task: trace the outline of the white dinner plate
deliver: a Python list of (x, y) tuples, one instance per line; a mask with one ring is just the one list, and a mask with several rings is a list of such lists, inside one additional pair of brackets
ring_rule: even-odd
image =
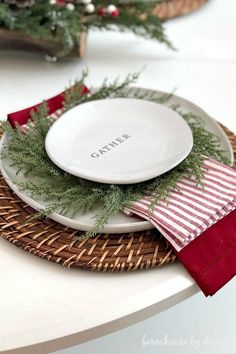
[[(173, 95), (171, 99), (163, 105), (167, 106), (174, 105), (180, 105), (183, 112), (192, 112), (200, 116), (207, 130), (217, 135), (219, 139), (222, 149), (226, 151), (226, 155), (233, 165), (234, 157), (232, 147), (226, 135), (220, 126), (202, 110), (194, 104), (180, 97)], [(134, 217), (129, 217), (119, 212), (117, 215), (110, 217), (107, 224), (101, 232), (110, 233), (117, 233), (132, 232), (146, 230), (153, 228), (153, 227), (148, 221), (144, 221)], [(17, 186), (11, 181), (22, 182), (27, 180), (22, 174), (16, 174), (16, 170), (9, 166), (8, 160), (2, 160), (0, 165), (2, 174), (12, 190), (26, 203), (36, 210), (44, 208), (48, 204), (40, 199), (35, 198), (24, 192), (19, 190)], [(93, 217), (97, 214), (98, 210), (92, 210), (91, 212), (81, 215), (79, 213), (72, 218), (54, 212), (50, 218), (66, 226), (83, 231), (87, 231), (93, 229)], [(141, 94), (148, 93), (153, 97), (151, 98), (158, 97), (164, 93), (147, 89), (131, 88), (129, 91), (128, 96), (132, 98), (139, 92)], [(4, 135), (1, 146), (2, 148), (2, 144), (7, 144), (7, 137)]]
[(85, 179), (103, 183), (116, 184), (128, 184), (142, 182), (163, 174), (173, 168), (186, 158), (192, 149), (193, 139), (191, 130), (183, 118), (172, 109), (156, 103), (140, 99), (122, 98), (113, 98), (88, 102), (75, 107), (64, 114), (53, 124), (48, 133), (45, 142), (45, 146), (48, 156), (57, 166), (71, 174)]

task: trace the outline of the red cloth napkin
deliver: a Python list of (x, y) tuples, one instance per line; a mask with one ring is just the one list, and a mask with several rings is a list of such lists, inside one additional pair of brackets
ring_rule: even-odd
[[(16, 126), (16, 123), (21, 126), (21, 125), (25, 125), (30, 117), (32, 111), (36, 111), (38, 107), (43, 103), (41, 101), (40, 103), (22, 110), (8, 114), (7, 118), (13, 128), (14, 127)], [(47, 100), (46, 100), (48, 107), (49, 115), (50, 115), (63, 108), (63, 103), (65, 95), (65, 91), (64, 91), (59, 94)], [(82, 91), (82, 95), (84, 95), (88, 93), (89, 89), (84, 85), (83, 84)]]
[(165, 200), (157, 203), (150, 214), (149, 207), (152, 199), (151, 196), (147, 196), (133, 203), (131, 207), (124, 212), (136, 214), (150, 221), (166, 238), (174, 248), (178, 257), (182, 263), (195, 280), (206, 296), (212, 295), (228, 282), (236, 273), (236, 174), (236, 170), (222, 164), (213, 160), (205, 160), (203, 167), (203, 177), (202, 181), (204, 188), (197, 185), (195, 179), (185, 177), (179, 180), (175, 189), (171, 191), (170, 196)]

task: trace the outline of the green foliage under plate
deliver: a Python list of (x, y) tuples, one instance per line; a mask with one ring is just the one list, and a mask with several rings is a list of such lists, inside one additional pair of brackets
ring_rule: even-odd
[[(92, 236), (105, 225), (109, 217), (144, 195), (147, 191), (153, 195), (153, 206), (158, 199), (165, 199), (180, 177), (184, 175), (194, 176), (197, 183), (201, 184), (203, 156), (207, 156), (222, 162), (229, 163), (220, 147), (218, 138), (206, 130), (200, 118), (191, 113), (182, 113), (179, 107), (171, 107), (180, 113), (192, 130), (194, 141), (193, 149), (186, 159), (176, 167), (167, 173), (146, 182), (130, 185), (112, 185), (93, 182), (73, 176), (63, 171), (53, 164), (47, 155), (44, 146), (45, 137), (52, 123), (48, 116), (47, 106), (45, 102), (36, 112), (32, 113), (32, 120), (34, 124), (30, 124), (26, 135), (18, 128), (14, 129), (6, 122), (4, 128), (9, 137), (9, 142), (5, 147), (2, 154), (17, 170), (30, 178), (18, 187), (33, 196), (39, 197), (50, 203), (46, 210), (41, 210), (37, 215), (41, 217), (56, 212), (72, 217), (76, 212), (85, 213), (97, 206), (101, 211), (95, 218), (94, 230), (80, 237)], [(99, 90), (91, 90), (90, 94), (81, 96), (81, 87), (87, 74), (84, 74), (81, 80), (66, 91), (64, 106), (65, 111), (76, 105), (93, 100), (114, 97), (126, 97), (131, 89), (128, 85), (137, 79), (137, 74), (130, 75), (122, 82), (116, 81), (112, 83), (104, 82)], [(158, 96), (148, 92), (144, 93), (137, 91), (134, 97), (161, 103), (168, 101), (171, 95)]]

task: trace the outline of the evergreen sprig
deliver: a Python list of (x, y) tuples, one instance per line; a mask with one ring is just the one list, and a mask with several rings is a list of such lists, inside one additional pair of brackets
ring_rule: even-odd
[[(95, 207), (100, 210), (94, 221), (94, 230), (80, 237), (94, 236), (99, 229), (103, 228), (110, 216), (115, 214), (145, 194), (150, 193), (153, 197), (151, 208), (158, 200), (167, 198), (171, 190), (176, 186), (176, 182), (184, 175), (196, 177), (196, 183), (201, 184), (202, 171), (201, 167), (204, 159), (203, 155), (213, 158), (224, 163), (228, 163), (224, 152), (220, 148), (219, 139), (205, 129), (201, 119), (194, 114), (181, 112), (180, 107), (171, 107), (179, 112), (189, 125), (193, 134), (194, 143), (192, 151), (184, 161), (172, 170), (160, 176), (145, 182), (128, 185), (110, 185), (90, 181), (68, 174), (53, 164), (47, 155), (44, 146), (45, 137), (52, 123), (48, 116), (47, 106), (45, 102), (40, 107), (37, 112), (33, 112), (31, 118), (32, 124), (28, 124), (27, 134), (23, 133), (19, 126), (14, 130), (8, 123), (4, 123), (4, 128), (7, 133), (8, 141), (3, 150), (2, 157), (7, 158), (11, 165), (17, 169), (18, 173), (22, 173), (27, 177), (27, 181), (18, 185), (18, 187), (33, 196), (41, 198), (50, 204), (46, 209), (39, 211), (38, 216), (50, 216), (54, 211), (65, 215), (72, 216), (77, 213), (86, 213)], [(64, 110), (68, 110), (76, 105), (92, 100), (113, 97), (127, 97), (131, 92), (134, 97), (162, 103), (170, 98), (170, 95), (159, 96), (152, 92), (130, 91), (129, 84), (135, 81), (137, 74), (130, 75), (122, 82), (116, 81), (112, 83), (104, 82), (100, 89), (91, 91), (89, 95), (81, 95), (81, 86), (86, 76), (84, 72), (82, 79), (67, 90), (65, 97)]]
[(166, 36), (163, 26), (163, 21), (153, 14), (153, 10), (157, 4), (169, 0), (142, 1), (144, 0), (129, 1), (115, 0), (113, 2), (119, 10), (119, 16), (115, 17), (111, 16), (100, 16), (99, 9), (110, 4), (108, 0), (94, 0), (95, 9), (94, 13), (90, 14), (86, 13), (82, 2), (74, 2), (75, 9), (72, 11), (65, 6), (54, 5), (50, 4), (49, 0), (37, 0), (30, 8), (18, 9), (17, 13), (6, 3), (0, 0), (0, 27), (2, 26), (12, 30), (23, 32), (33, 38), (59, 41), (63, 48), (57, 54), (58, 58), (66, 55), (72, 51), (76, 46), (81, 33), (87, 31), (91, 28), (105, 29), (112, 30), (117, 29), (121, 31), (130, 31), (142, 37), (154, 39), (166, 44), (167, 46), (172, 47), (172, 45)]

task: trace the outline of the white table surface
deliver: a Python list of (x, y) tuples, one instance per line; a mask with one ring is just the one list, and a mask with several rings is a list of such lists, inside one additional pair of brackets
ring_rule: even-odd
[[(89, 67), (88, 85), (98, 86), (105, 77), (113, 79), (144, 68), (137, 85), (166, 91), (170, 91), (177, 86), (177, 94), (191, 100), (200, 106), (212, 116), (236, 132), (235, 102), (236, 68), (236, 44), (235, 40), (236, 20), (236, 2), (232, 0), (211, 0), (206, 6), (192, 15), (171, 21), (167, 25), (167, 32), (179, 51), (174, 53), (154, 42), (118, 33), (90, 32), (87, 56), (83, 61), (74, 60), (61, 62), (55, 65), (44, 62), (40, 56), (28, 53), (0, 52), (0, 114), (2, 119), (9, 112), (31, 105), (64, 89), (68, 82), (80, 77), (83, 68)], [(180, 264), (176, 264), (153, 270), (132, 273), (114, 274), (91, 273), (86, 271), (70, 270), (30, 255), (1, 239), (0, 248), (0, 352), (25, 353), (45, 353), (93, 339), (151, 316), (173, 305), (199, 291)]]

